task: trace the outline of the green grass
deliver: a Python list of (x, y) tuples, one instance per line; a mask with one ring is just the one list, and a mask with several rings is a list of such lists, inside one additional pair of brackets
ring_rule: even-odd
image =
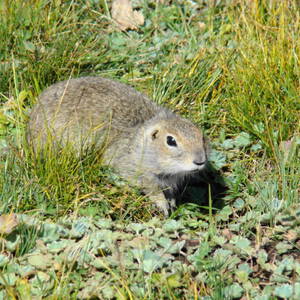
[[(38, 215), (42, 221), (60, 222), (64, 217), (77, 219), (84, 216), (114, 220), (122, 230), (134, 222), (142, 223), (151, 221), (153, 215), (160, 215), (137, 189), (129, 186), (111, 170), (101, 164), (101, 157), (95, 153), (90, 153), (80, 159), (65, 149), (59, 155), (49, 152), (46, 157), (35, 158), (26, 144), (25, 133), (29, 112), (40, 92), (53, 83), (67, 78), (88, 75), (99, 75), (129, 83), (158, 102), (185, 116), (204, 129), (211, 141), (212, 159), (228, 189), (223, 200), (224, 209), (214, 209), (210, 203), (198, 203), (202, 209), (192, 206), (180, 207), (173, 217), (186, 225), (188, 234), (196, 235), (198, 239), (207, 233), (194, 258), (195, 269), (182, 271), (180, 279), (171, 277), (169, 271), (160, 270), (150, 274), (120, 270), (110, 265), (105, 269), (104, 290), (107, 285), (116, 286), (116, 299), (198, 299), (202, 296), (209, 296), (213, 299), (230, 299), (228, 287), (238, 282), (243, 288), (245, 297), (251, 298), (249, 286), (222, 261), (215, 261), (209, 254), (220, 246), (214, 237), (221, 235), (225, 229), (238, 230), (238, 236), (257, 242), (262, 234), (277, 241), (285, 235), (277, 231), (278, 215), (286, 211), (297, 211), (300, 193), (300, 110), (299, 89), (300, 67), (300, 15), (297, 1), (242, 0), (238, 2), (208, 1), (210, 4), (171, 1), (168, 6), (156, 1), (135, 1), (147, 21), (136, 31), (119, 32), (109, 13), (110, 2), (89, 0), (85, 1), (4, 1), (0, 2), (0, 192), (0, 214), (15, 212)], [(90, 275), (84, 268), (75, 267), (51, 274), (55, 283), (52, 289), (40, 293), (49, 299), (74, 298), (83, 287), (79, 284)], [(0, 285), (0, 300), (2, 287), (14, 300), (19, 295), (25, 297), (33, 284), (21, 279), (13, 286), (8, 283)], [(18, 232), (22, 238), (20, 249), (12, 251), (12, 255), (21, 256), (33, 250), (33, 244), (26, 242), (26, 237), (35, 242), (37, 231), (24, 228)], [(280, 292), (268, 294), (267, 288), (260, 287), (264, 294), (275, 298)], [(263, 215), (267, 223), (259, 218)]]

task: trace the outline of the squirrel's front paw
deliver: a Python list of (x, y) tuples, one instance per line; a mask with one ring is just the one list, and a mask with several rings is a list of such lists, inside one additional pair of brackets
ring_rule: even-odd
[(166, 199), (163, 193), (162, 193), (155, 195), (151, 195), (150, 198), (157, 208), (163, 213), (166, 218), (176, 209), (176, 200), (172, 198), (173, 199)]
[(167, 218), (169, 215), (170, 206), (168, 201), (165, 197), (163, 193), (161, 193), (156, 195), (152, 195), (151, 194), (150, 199), (160, 211), (162, 211), (165, 217)]

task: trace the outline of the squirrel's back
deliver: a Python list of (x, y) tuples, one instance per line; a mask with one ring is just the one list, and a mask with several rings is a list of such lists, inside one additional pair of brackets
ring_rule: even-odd
[(55, 84), (46, 89), (40, 96), (38, 103), (31, 113), (29, 127), (31, 139), (36, 139), (38, 134), (40, 139), (46, 139), (46, 128), (53, 128), (54, 132), (67, 128), (70, 132), (70, 127), (77, 132), (86, 130), (90, 128), (108, 125), (115, 130), (119, 129), (123, 131), (130, 130), (134, 127), (138, 126), (156, 115), (160, 108), (144, 95), (135, 90), (131, 87), (116, 81), (99, 77), (84, 77), (80, 78), (67, 80)]

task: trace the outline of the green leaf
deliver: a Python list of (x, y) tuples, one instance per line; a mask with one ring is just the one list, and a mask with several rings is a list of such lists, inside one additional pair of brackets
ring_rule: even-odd
[[(30, 285), (27, 279), (21, 279), (16, 282), (16, 289), (21, 300), (22, 299), (30, 299), (32, 298), (30, 294)], [(1, 295), (0, 298), (1, 300)]]
[(106, 258), (99, 257), (95, 259), (91, 262), (91, 265), (98, 269), (101, 269), (106, 270), (108, 265), (108, 263), (106, 259)]
[(236, 274), (237, 279), (242, 283), (246, 283), (248, 280), (250, 273), (252, 273), (252, 271), (248, 264), (246, 263), (239, 265), (238, 269), (235, 274)]
[(163, 257), (158, 255), (154, 252), (146, 249), (143, 255), (143, 259), (142, 263), (143, 269), (145, 272), (151, 273), (155, 270), (163, 266), (163, 265), (167, 260), (167, 259)]
[(17, 235), (15, 239), (9, 240), (6, 241), (6, 249), (10, 251), (10, 252), (14, 252), (20, 245), (21, 243), (21, 239), (20, 235)]
[(235, 273), (235, 275), (238, 281), (242, 283), (244, 283), (248, 281), (249, 275), (247, 272), (239, 270), (238, 269)]
[(237, 199), (236, 200), (233, 205), (235, 208), (240, 209), (244, 208), (245, 204), (245, 201), (243, 199), (239, 198)]
[(241, 132), (234, 140), (235, 146), (239, 148), (241, 148), (249, 146), (251, 143), (251, 138), (249, 134), (245, 132)]
[(209, 160), (214, 166), (217, 170), (221, 169), (223, 167), (227, 164), (226, 161), (226, 157), (225, 153), (218, 151), (214, 149), (212, 149), (210, 153)]
[(221, 147), (225, 149), (226, 150), (233, 149), (235, 144), (235, 143), (234, 139), (226, 139), (221, 145)]
[(36, 49), (35, 45), (31, 42), (27, 41), (23, 41), (23, 46), (24, 44), (25, 49), (31, 52), (34, 52)]
[(47, 223), (46, 222), (43, 226), (43, 231), (42, 240), (45, 242), (49, 242), (57, 240), (60, 238), (59, 230), (59, 226), (55, 224)]
[(159, 238), (159, 239), (157, 243), (159, 243), (157, 244), (166, 249), (171, 247), (172, 245), (172, 240), (170, 238), (166, 237), (163, 237)]
[(113, 299), (115, 297), (116, 293), (116, 291), (114, 287), (113, 286), (105, 285), (102, 289), (101, 287), (101, 291), (104, 297), (104, 299)]
[(266, 251), (263, 249), (259, 250), (259, 251), (257, 255), (257, 261), (259, 265), (264, 266), (268, 259), (268, 255)]
[(231, 207), (228, 205), (224, 207), (223, 206), (222, 210), (220, 210), (216, 217), (216, 220), (219, 221), (219, 220), (222, 221), (226, 221), (230, 218), (229, 217), (233, 212), (232, 207)]
[(79, 220), (74, 223), (70, 232), (71, 236), (76, 238), (80, 238), (81, 237), (86, 233), (87, 233), (90, 226), (89, 222), (83, 219), (84, 220)]
[(242, 263), (244, 264), (240, 264), (238, 269), (246, 272), (247, 274), (251, 274), (253, 272), (248, 263)]
[(293, 287), (294, 291), (294, 295), (295, 299), (300, 299), (300, 283), (298, 282), (296, 283), (295, 283)]
[(43, 282), (47, 282), (51, 279), (50, 278), (49, 274), (48, 274), (44, 272), (38, 271), (37, 273), (37, 277), (39, 281)]
[(253, 145), (252, 145), (250, 149), (251, 151), (255, 152), (262, 149), (263, 148), (261, 143), (257, 143)]
[(111, 220), (107, 219), (100, 219), (96, 221), (95, 224), (95, 225), (100, 227), (101, 228), (106, 229), (110, 229), (112, 226), (113, 225)]
[(293, 249), (293, 246), (285, 242), (281, 242), (277, 244), (276, 247), (275, 247), (279, 254), (282, 254), (287, 252), (292, 249)]
[(158, 241), (158, 244), (164, 248), (164, 252), (166, 253), (170, 253), (172, 254), (177, 253), (182, 249), (185, 244), (185, 241), (174, 242), (169, 238), (165, 237), (161, 237)]
[(261, 295), (257, 296), (253, 299), (256, 300), (269, 300), (270, 298), (270, 296), (268, 295)]
[(227, 260), (228, 257), (232, 255), (232, 251), (230, 250), (219, 248), (221, 249), (217, 249), (214, 253), (214, 258), (218, 260), (224, 261)]
[(234, 298), (238, 298), (242, 297), (243, 293), (243, 288), (237, 283), (235, 283), (229, 286), (230, 287), (225, 287), (225, 294), (227, 297)]
[(181, 280), (181, 277), (179, 273), (174, 273), (176, 274), (173, 274), (167, 277), (167, 281), (168, 285), (172, 288), (177, 288), (181, 286), (182, 284), (180, 280)]
[(136, 234), (138, 234), (142, 232), (145, 228), (145, 225), (144, 224), (136, 223), (132, 223), (130, 224), (129, 224), (128, 228), (132, 229)]
[(196, 266), (198, 266), (202, 267), (202, 263), (206, 256), (210, 253), (211, 249), (211, 248), (208, 242), (202, 242), (197, 250), (194, 254), (188, 256), (188, 260), (191, 262), (196, 264)]
[(250, 247), (251, 243), (248, 239), (241, 237), (236, 237), (235, 236), (236, 240), (232, 242), (235, 243), (236, 246), (242, 249), (246, 249)]
[(254, 250), (251, 246), (251, 242), (246, 238), (238, 236), (234, 236), (230, 242), (230, 243), (234, 244), (237, 248), (241, 250), (241, 253), (245, 253), (249, 255), (251, 255)]
[(293, 287), (289, 284), (283, 284), (283, 285), (276, 287), (274, 291), (274, 294), (279, 297), (287, 299), (291, 297), (293, 293)]
[(8, 256), (4, 255), (5, 254), (0, 254), (0, 267), (2, 267), (7, 264), (10, 260), (9, 260)]
[(46, 254), (47, 255), (37, 254), (33, 254), (28, 257), (28, 263), (37, 268), (44, 270), (52, 264), (52, 255)]
[(16, 282), (17, 278), (16, 274), (14, 273), (2, 273), (2, 275), (0, 277), (0, 284), (4, 285), (4, 286), (8, 285), (10, 286), (14, 286)]
[(0, 300), (4, 300), (8, 299), (8, 297), (7, 292), (3, 289), (1, 290), (0, 291)]
[[(39, 271), (38, 274), (31, 279), (30, 282), (30, 286), (32, 294), (41, 295), (41, 294), (51, 290), (54, 286), (54, 280), (52, 280), (44, 281), (46, 278), (45, 276), (48, 274), (43, 273), (43, 276)], [(40, 279), (39, 275), (39, 272), (41, 277)], [(42, 278), (43, 280), (43, 282), (41, 282), (41, 280)]]
[(181, 221), (171, 220), (167, 220), (164, 224), (162, 228), (165, 231), (170, 233), (175, 232), (176, 232), (180, 229), (183, 228), (183, 223), (182, 225)]
[(28, 276), (28, 275), (33, 273), (35, 271), (35, 267), (31, 265), (24, 265), (20, 266), (20, 267), (18, 271), (18, 274), (23, 278)]
[(145, 250), (133, 249), (132, 251), (133, 255), (138, 261), (144, 272), (151, 273), (157, 269), (163, 266), (163, 265), (167, 260), (168, 259), (162, 256), (161, 256), (150, 250)]
[(58, 241), (54, 241), (48, 245), (49, 252), (52, 253), (58, 253), (62, 251), (64, 249), (69, 245), (70, 245), (70, 241), (68, 240), (62, 240)]
[(216, 235), (215, 234), (212, 238), (213, 241), (220, 246), (222, 246), (226, 243), (226, 239), (222, 236)]

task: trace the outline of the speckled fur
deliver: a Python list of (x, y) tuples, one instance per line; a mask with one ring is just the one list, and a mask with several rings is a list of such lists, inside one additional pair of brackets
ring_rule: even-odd
[[(129, 86), (115, 81), (98, 77), (83, 77), (57, 83), (51, 86), (40, 95), (38, 103), (31, 112), (27, 134), (28, 140), (35, 150), (44, 146), (49, 136), (57, 143), (63, 145), (71, 142), (75, 148), (83, 150), (92, 146), (100, 149), (105, 144), (103, 158), (105, 163), (111, 165), (124, 177), (130, 181), (142, 187), (146, 193), (150, 193), (157, 204), (164, 213), (168, 214), (169, 205), (164, 196), (168, 198), (173, 198), (178, 186), (186, 177), (203, 168), (207, 160), (207, 143), (201, 131), (189, 121), (156, 104), (146, 97)], [(177, 147), (170, 147), (166, 141), (167, 136), (173, 136), (177, 143)], [(193, 163), (201, 161), (201, 165)]]

